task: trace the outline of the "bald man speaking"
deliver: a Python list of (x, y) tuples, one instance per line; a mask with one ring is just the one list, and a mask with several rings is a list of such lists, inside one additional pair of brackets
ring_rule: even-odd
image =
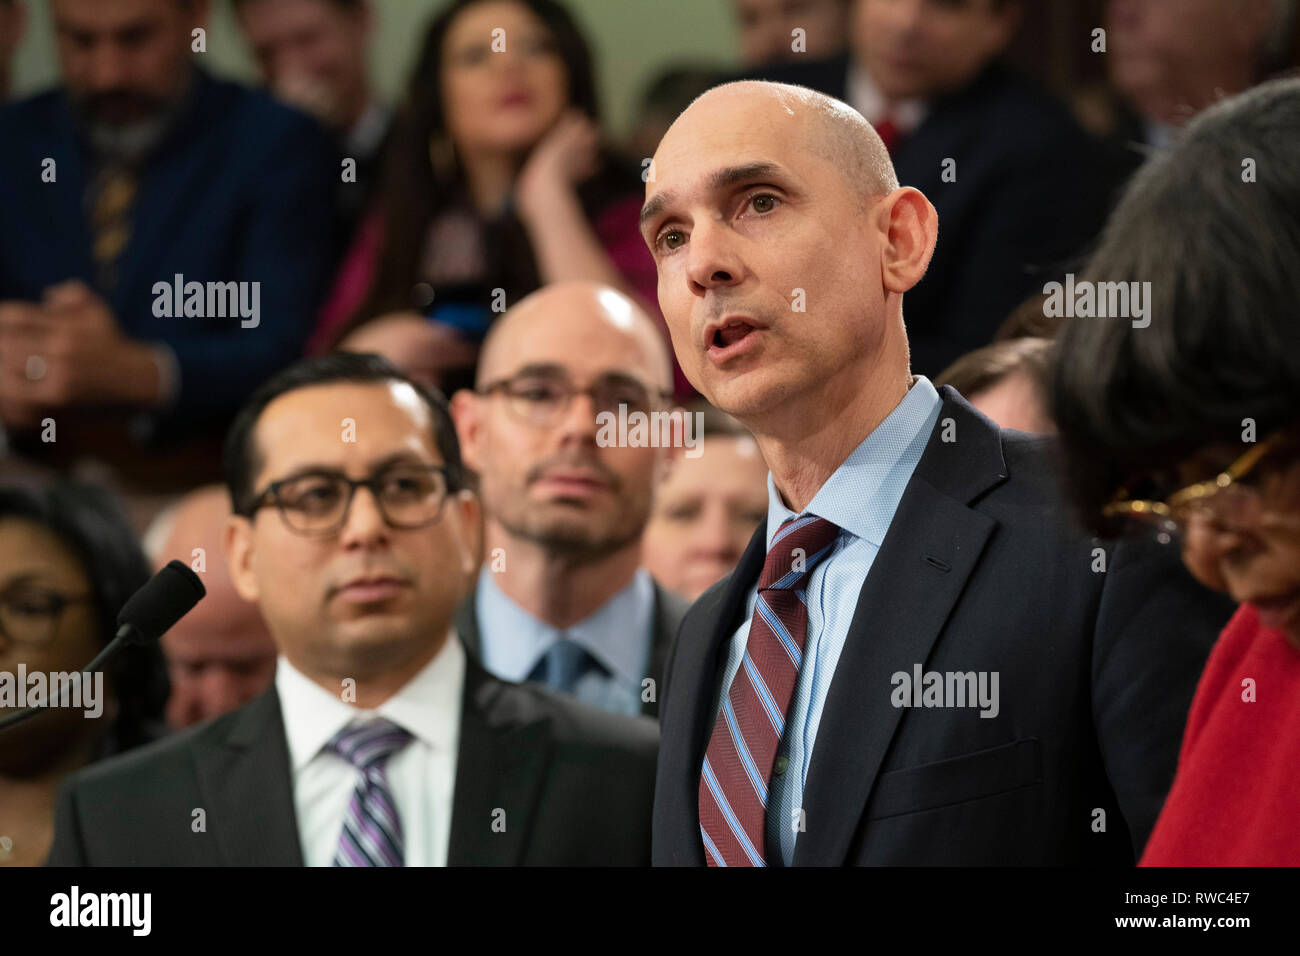
[(659, 865), (1024, 864), (1132, 863), (1144, 844), (1171, 780), (1185, 715), (1200, 668), (1230, 609), (1198, 587), (1159, 546), (1101, 544), (1074, 530), (1060, 504), (1045, 439), (1000, 429), (951, 390), (910, 374), (903, 298), (926, 272), (939, 232), (933, 205), (917, 189), (900, 188), (876, 131), (847, 105), (799, 87), (746, 81), (712, 89), (681, 114), (658, 146), (647, 185), (641, 231), (657, 262), (659, 299), (681, 367), (697, 390), (752, 429), (770, 470), (768, 513), (733, 574), (703, 594), (684, 620), (665, 674), (653, 833), (653, 860)]
[(572, 281), (549, 285), (521, 300), (493, 326), (480, 354), (474, 391), (462, 390), (453, 397), (452, 409), (466, 462), (477, 473), (485, 520), (485, 559), (475, 590), (456, 615), (457, 633), (490, 673), (512, 681), (534, 680), (614, 713), (656, 715), (663, 666), (686, 605), (658, 586), (640, 565), (641, 539), (651, 511), (654, 489), (673, 446), (619, 440), (612, 428), (602, 440), (601, 414), (627, 417), (667, 410), (672, 386), (672, 362), (659, 327), (638, 305), (617, 290), (591, 282)]

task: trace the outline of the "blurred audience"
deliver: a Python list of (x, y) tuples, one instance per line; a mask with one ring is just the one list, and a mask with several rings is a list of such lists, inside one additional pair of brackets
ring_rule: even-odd
[[(1085, 273), (1093, 280), (1149, 283), (1153, 297), (1149, 327), (1135, 328), (1127, 321), (1074, 319), (1062, 328), (1051, 397), (1067, 455), (1065, 473), (1084, 516), (1102, 532), (1127, 527), (1182, 549), (1183, 562), (1200, 581), (1243, 602), (1212, 652), (1192, 703), (1175, 781), (1142, 859), (1143, 865), (1295, 865), (1300, 859), (1299, 796), (1295, 784), (1300, 752), (1300, 330), (1294, 314), (1300, 254), (1300, 80), (1273, 81), (1206, 111), (1191, 123), (1173, 149), (1151, 160), (1134, 178)], [(1243, 156), (1257, 159), (1258, 180), (1242, 181)]]
[(705, 66), (684, 66), (666, 68), (652, 79), (641, 92), (633, 118), (634, 125), (626, 140), (625, 153), (646, 170), (645, 161), (652, 157), (661, 138), (678, 115), (699, 95), (711, 87), (730, 78), (731, 71)]
[(691, 602), (733, 570), (758, 526), (767, 519), (767, 467), (751, 434), (733, 418), (703, 402), (703, 438), (696, 456), (672, 455), (666, 476), (657, 488), (653, 510), (643, 538), (643, 563), (659, 584)]
[(1104, 19), (1108, 44), (1105, 59), (1110, 81), (1122, 100), (1117, 109), (1101, 119), (1113, 137), (1154, 147), (1168, 147), (1189, 119), (1224, 96), (1233, 96), (1287, 66), (1294, 38), (1296, 0), (1132, 0), (1108, 0)]
[(370, 0), (233, 0), (238, 22), (268, 89), (282, 100), (312, 114), (334, 134), (343, 157), (356, 163), (351, 175), (344, 177), (340, 166), (337, 206), (339, 248), (346, 248), (375, 193), (382, 150), (391, 121), (391, 110), (376, 97), (368, 76), (367, 57), (373, 29), (373, 13)]
[[(149, 577), (149, 566), (119, 506), (103, 489), (86, 484), (54, 483), (39, 488), (13, 485), (0, 488), (0, 671), (17, 681), (20, 667), (47, 675), (79, 673), (116, 635), (118, 610)], [(84, 709), (67, 706), (49, 709), (0, 733), (0, 834), (9, 840), (0, 850), (0, 863), (40, 865), (51, 846), (56, 790), (66, 775), (101, 758), (120, 753), (161, 736), (167, 677), (161, 654), (155, 644), (125, 648), (106, 668), (99, 718), (88, 717)]]
[(275, 675), (276, 646), (256, 605), (238, 595), (228, 571), (222, 538), (231, 512), (228, 493), (222, 485), (212, 485), (193, 491), (157, 517), (145, 538), (146, 548), (156, 570), (175, 558), (199, 573), (207, 590), (204, 599), (162, 637), (161, 644), (168, 666), (171, 690), (166, 712), (169, 727), (179, 730), (238, 708), (266, 691)]
[(1023, 11), (1020, 0), (853, 0), (847, 55), (819, 62), (797, 63), (756, 73), (758, 77), (809, 86), (847, 102), (872, 123), (890, 151), (900, 183), (920, 189), (935, 206), (941, 226), (937, 247), (925, 277), (909, 294), (906, 313), (912, 372), (932, 376), (963, 354), (988, 343), (1005, 316), (1030, 293), (1055, 277), (1099, 230), (1118, 173), (1102, 160), (1101, 150), (1076, 123), (1068, 109), (1013, 70), (1003, 58)]
[(742, 62), (749, 67), (760, 66), (794, 60), (802, 57), (825, 58), (839, 54), (844, 49), (850, 0), (731, 0), (738, 27), (738, 40)]
[[(0, 110), (0, 206), (6, 210), (0, 229), (0, 419), (21, 452), (68, 461), (85, 454), (104, 456), (142, 481), (167, 481), (164, 458), (145, 453), (145, 446), (207, 436), (214, 447), (222, 426), (254, 385), (299, 354), (306, 339), (326, 267), (333, 170), (326, 140), (313, 122), (263, 96), (211, 76), (191, 61), (191, 30), (203, 24), (208, 4), (202, 0), (51, 0), (63, 86)], [(211, 454), (191, 465), (184, 480), (218, 471)], [(50, 433), (57, 415), (57, 441)]]
[(24, 4), (19, 0), (0, 0), (0, 105), (9, 98), (11, 84), (10, 69), (14, 53), (25, 32), (27, 12)]
[(592, 54), (568, 11), (553, 0), (456, 0), (431, 22), (394, 129), (381, 188), (382, 212), (362, 228), (313, 344), (318, 348), (347, 336), (346, 348), (381, 353), (418, 376), (450, 390), (471, 384), (477, 346), (497, 314), (543, 284), (570, 279), (590, 279), (636, 294), (654, 310), (656, 280), (653, 262), (638, 233), (642, 177), (601, 144)]
[(934, 384), (952, 386), (978, 410), (1003, 427), (1032, 433), (1049, 434), (1055, 431), (1046, 408), (1046, 381), (1051, 339), (1024, 337), (996, 342), (963, 356), (938, 375)]
[(588, 281), (550, 285), (517, 303), (493, 329), (484, 348), (475, 389), (457, 392), (452, 406), (467, 465), (477, 474), (485, 519), (485, 559), (473, 597), (458, 612), (456, 622), (461, 639), (490, 672), (509, 680), (536, 680), (612, 712), (656, 714), (664, 663), (686, 605), (657, 585), (641, 564), (641, 540), (670, 450), (650, 434), (640, 448), (618, 434), (602, 436), (601, 413), (617, 416), (666, 410), (672, 384), (669, 352), (653, 320), (625, 295)]
[[(447, 403), (376, 356), (338, 353), (295, 364), (259, 387), (237, 415), (226, 444), (227, 482), (234, 507), (224, 540), (237, 593), (258, 605), (281, 653), (269, 691), (234, 712), (176, 735), (129, 761), (112, 761), (75, 776), (60, 793), (50, 860), (52, 865), (278, 865), (282, 866), (631, 865), (647, 863), (657, 735), (653, 722), (601, 713), (541, 690), (499, 682), (466, 656), (452, 629), (452, 612), (468, 592), (480, 559), (479, 507), (465, 479)], [(197, 835), (191, 829), (193, 808), (204, 807), (207, 830)], [(353, 440), (340, 440), (339, 421), (355, 422)]]

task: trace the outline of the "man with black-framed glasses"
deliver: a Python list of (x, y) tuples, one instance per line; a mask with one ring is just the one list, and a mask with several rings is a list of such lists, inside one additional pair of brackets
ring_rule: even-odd
[[(299, 363), (262, 385), (237, 417), (226, 440), (226, 472), (234, 512), (226, 527), (225, 546), (232, 579), (241, 597), (257, 603), (280, 652), (273, 688), (245, 707), (178, 735), (144, 758), (103, 767), (74, 781), (62, 794), (51, 861), (58, 864), (497, 865), (641, 864), (649, 861), (649, 824), (657, 735), (652, 721), (605, 714), (535, 687), (519, 687), (494, 678), (465, 653), (452, 625), (453, 612), (469, 591), (481, 551), (477, 497), (468, 488), (446, 400), (409, 379), (379, 356), (337, 353)], [(195, 807), (204, 808), (204, 830), (193, 828)]]
[(686, 605), (660, 587), (641, 565), (641, 539), (650, 515), (654, 491), (673, 454), (672, 442), (688, 438), (683, 429), (621, 433), (618, 421), (669, 421), (673, 366), (661, 331), (640, 307), (617, 291), (588, 281), (553, 284), (521, 300), (495, 324), (481, 352), (474, 391), (458, 391), (451, 403), (468, 465), (477, 473), (485, 513), (485, 558), (472, 599), (457, 612), (457, 632), (490, 672), (506, 679), (537, 681), (614, 713), (656, 715), (663, 667)]

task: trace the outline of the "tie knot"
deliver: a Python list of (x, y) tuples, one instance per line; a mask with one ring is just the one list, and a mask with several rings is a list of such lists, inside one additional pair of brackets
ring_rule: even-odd
[(561, 637), (541, 656), (528, 676), (528, 680), (541, 682), (550, 688), (572, 693), (576, 681), (592, 668), (601, 666), (583, 646), (568, 638)]
[(795, 589), (803, 586), (806, 577), (830, 552), (838, 537), (840, 528), (831, 522), (814, 515), (804, 515), (785, 521), (771, 543), (760, 578), (759, 589)]
[(391, 721), (382, 718), (362, 724), (351, 724), (338, 732), (327, 744), (327, 748), (336, 753), (355, 767), (363, 772), (383, 763), (411, 739), (411, 734)]

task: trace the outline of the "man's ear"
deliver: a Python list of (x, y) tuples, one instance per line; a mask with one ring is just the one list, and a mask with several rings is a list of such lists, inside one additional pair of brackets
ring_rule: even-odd
[(462, 572), (471, 580), (483, 562), (484, 532), (481, 509), (477, 496), (469, 489), (463, 489), (448, 499), (445, 506), (452, 513), (456, 528), (455, 533), (461, 546), (458, 548)]
[(902, 294), (914, 287), (925, 274), (937, 241), (937, 213), (927, 198), (919, 191), (911, 187), (901, 187), (880, 201), (879, 215), (883, 218), (882, 229), (887, 237), (882, 252), (882, 282), (887, 292)]
[(236, 591), (244, 600), (258, 604), (260, 593), (252, 567), (254, 549), (252, 527), (249, 519), (241, 515), (232, 515), (227, 518), (224, 533), (224, 545), (229, 573)]
[(481, 410), (477, 395), (466, 389), (460, 389), (450, 399), (450, 409), (455, 425), (464, 463), (471, 471), (482, 472), (478, 443), (481, 432)]

